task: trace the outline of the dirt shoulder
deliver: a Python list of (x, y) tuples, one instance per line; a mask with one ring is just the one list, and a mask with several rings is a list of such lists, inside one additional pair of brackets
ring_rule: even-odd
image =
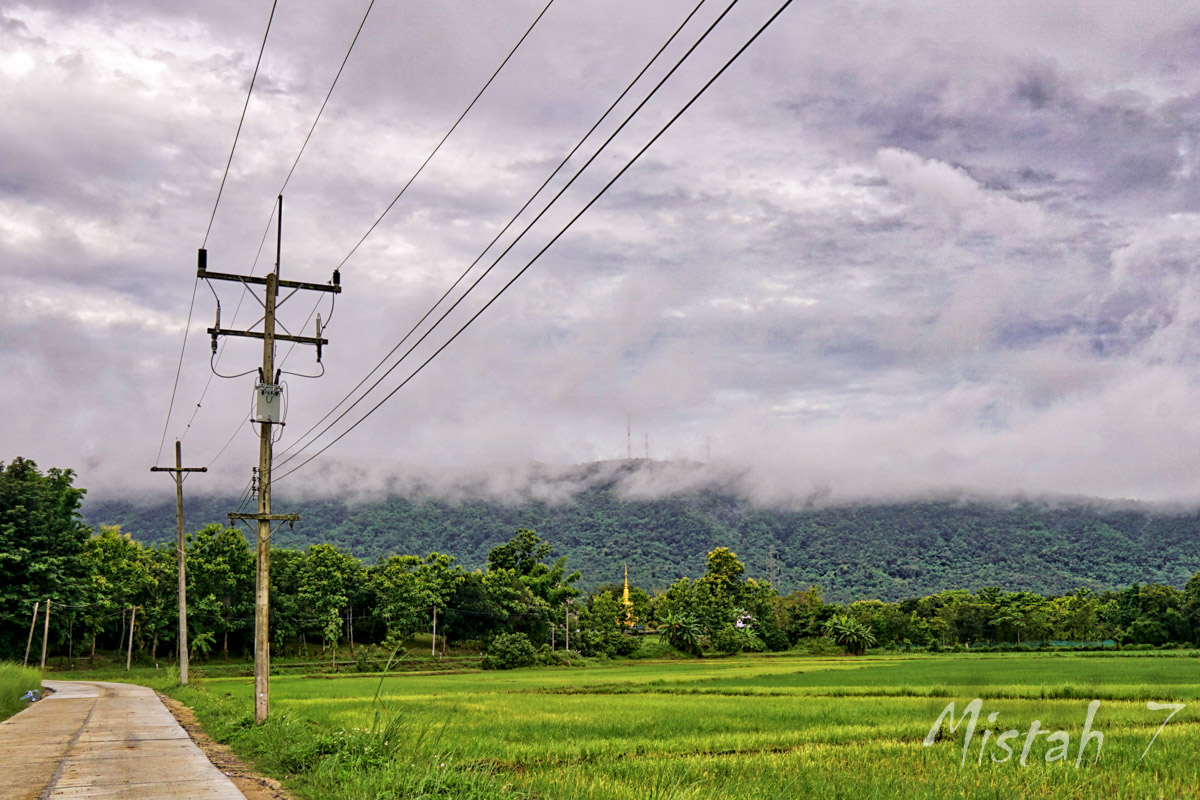
[(192, 709), (180, 702), (162, 693), (156, 693), (166, 707), (213, 764), (232, 781), (248, 800), (298, 800), (277, 781), (256, 773), (226, 746), (215, 741), (204, 732)]

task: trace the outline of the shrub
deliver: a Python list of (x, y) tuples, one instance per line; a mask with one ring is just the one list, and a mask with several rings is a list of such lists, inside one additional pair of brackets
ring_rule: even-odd
[(483, 660), (483, 667), (490, 669), (510, 669), (534, 665), (538, 659), (538, 652), (525, 634), (521, 633), (498, 634), (492, 641)]
[(732, 654), (740, 653), (747, 649), (747, 637), (732, 625), (728, 624), (723, 626), (713, 633), (711, 640), (712, 647), (719, 651)]

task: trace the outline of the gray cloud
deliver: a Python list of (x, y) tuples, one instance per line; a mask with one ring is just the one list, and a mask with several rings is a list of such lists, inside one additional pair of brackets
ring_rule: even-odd
[[(775, 504), (934, 494), (1070, 494), (1194, 503), (1199, 479), (1195, 332), (1200, 325), (1196, 216), (1200, 211), (1200, 15), (1190, 8), (1013, 1), (998, 3), (811, 3), (795, 5), (568, 234), (429, 367), (326, 455), (282, 482), (298, 491), (431, 491), (559, 498), (586, 482), (571, 465), (625, 456), (627, 415), (634, 421), (634, 454), (680, 462), (622, 475), (627, 492), (652, 494), (719, 482)], [(11, 291), (0, 309), (2, 455), (79, 468), (82, 484), (104, 493), (162, 489), (147, 469), (158, 450), (192, 289), (193, 270), (268, 11), (235, 3), (63, 2), (0, 4), (0, 272)], [(288, 377), (289, 413), (281, 453), (374, 365), (481, 250), (692, 6), (614, 1), (553, 8), (427, 170), (345, 267), (321, 380)], [(377, 7), (287, 191), (283, 272), (290, 277), (323, 281), (406, 181), (542, 6), (523, 3)], [(279, 11), (209, 243), (210, 269), (249, 271), (280, 187), (366, 4), (342, 2)], [(757, 0), (740, 7), (448, 321), (453, 331), (574, 215), (774, 8)], [(203, 487), (234, 491), (247, 479), (257, 443), (246, 422), (252, 379), (209, 382), (207, 339), (215, 301), (200, 285), (168, 438), (184, 436), (186, 458), (214, 465)], [(257, 346), (229, 341), (221, 370), (252, 369)], [(283, 309), (288, 328), (302, 326), (314, 300), (299, 297)], [(223, 323), (232, 325), (241, 290), (219, 284)], [(413, 368), (444, 342), (447, 331), (413, 350)], [(302, 347), (286, 363), (296, 373), (316, 368)], [(244, 297), (235, 324), (250, 324), (258, 306)], [(379, 387), (390, 391), (410, 369), (402, 366)], [(377, 402), (370, 397), (334, 433)], [(274, 261), (270, 238), (257, 269)]]

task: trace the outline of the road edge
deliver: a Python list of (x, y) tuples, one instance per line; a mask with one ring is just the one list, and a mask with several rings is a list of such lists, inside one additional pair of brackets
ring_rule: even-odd
[(229, 778), (248, 800), (300, 800), (297, 796), (288, 791), (279, 781), (256, 772), (227, 746), (216, 741), (204, 730), (193, 709), (168, 695), (156, 690), (155, 694), (189, 736), (214, 766)]

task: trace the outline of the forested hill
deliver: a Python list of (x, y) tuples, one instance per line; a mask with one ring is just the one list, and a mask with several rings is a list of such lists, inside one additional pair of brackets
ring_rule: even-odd
[[(299, 548), (328, 541), (370, 563), (392, 553), (424, 555), (434, 550), (454, 556), (469, 569), (483, 565), (490, 548), (507, 540), (516, 528), (532, 528), (568, 558), (568, 567), (582, 571), (584, 588), (620, 580), (626, 561), (632, 583), (653, 590), (681, 576), (701, 576), (707, 551), (727, 545), (742, 558), (751, 577), (767, 577), (771, 549), (775, 551), (777, 586), (784, 593), (816, 583), (830, 600), (897, 599), (956, 588), (975, 589), (987, 585), (1052, 594), (1083, 587), (1102, 589), (1156, 581), (1180, 586), (1200, 568), (1200, 514), (1173, 515), (1140, 510), (939, 502), (846, 506), (784, 512), (760, 507), (726, 494), (707, 492), (649, 500), (624, 500), (610, 487), (592, 486), (569, 503), (551, 505), (531, 501), (515, 507), (484, 502), (414, 501), (400, 497), (351, 505), (331, 500), (286, 502), (286, 511), (304, 515), (293, 531), (283, 526), (273, 538), (273, 546)], [(149, 506), (90, 497), (83, 510), (88, 524), (115, 524), (145, 543), (173, 539), (175, 526), (173, 501)], [(235, 502), (228, 498), (188, 498), (185, 509), (189, 530), (222, 521)]]

